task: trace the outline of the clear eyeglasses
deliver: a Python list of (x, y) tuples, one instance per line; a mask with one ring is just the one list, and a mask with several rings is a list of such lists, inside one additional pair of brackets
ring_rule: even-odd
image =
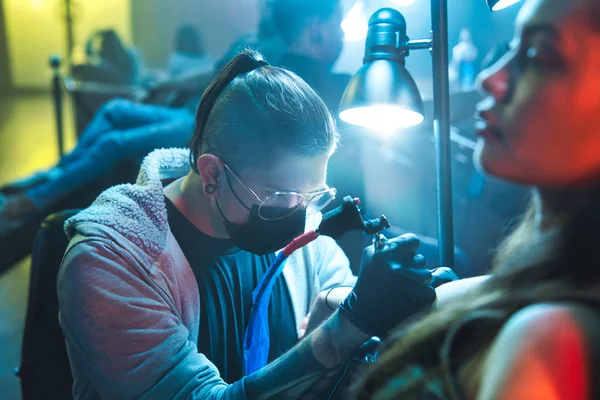
[(259, 217), (265, 220), (277, 220), (285, 218), (291, 215), (301, 209), (306, 209), (308, 213), (315, 213), (322, 210), (335, 199), (337, 189), (327, 187), (317, 191), (307, 193), (287, 192), (276, 192), (262, 199), (249, 187), (224, 163), (226, 170), (259, 202), (258, 209)]

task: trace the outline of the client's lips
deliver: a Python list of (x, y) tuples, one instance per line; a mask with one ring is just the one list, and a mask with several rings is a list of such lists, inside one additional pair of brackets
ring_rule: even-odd
[(501, 130), (497, 127), (491, 124), (490, 122), (483, 119), (480, 119), (475, 122), (476, 134), (479, 137), (490, 137), (498, 140), (502, 140), (503, 136)]
[(495, 104), (494, 98), (489, 97), (477, 105), (476, 122), (475, 127), (477, 136), (482, 137), (490, 137), (498, 140), (502, 140), (503, 136), (502, 132), (495, 123), (495, 119), (492, 110)]

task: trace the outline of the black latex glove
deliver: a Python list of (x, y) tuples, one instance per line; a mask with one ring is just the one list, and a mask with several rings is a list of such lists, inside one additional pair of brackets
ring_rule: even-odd
[(432, 273), (425, 266), (424, 257), (416, 253), (421, 241), (413, 234), (407, 234), (395, 238), (383, 241), (383, 246), (377, 249), (373, 246), (369, 246), (364, 251), (357, 282), (354, 288), (347, 298), (340, 304), (340, 312), (347, 317), (358, 328), (369, 335), (383, 337), (386, 332), (416, 313), (423, 311), (431, 307), (436, 298), (435, 289), (431, 286), (432, 280)]

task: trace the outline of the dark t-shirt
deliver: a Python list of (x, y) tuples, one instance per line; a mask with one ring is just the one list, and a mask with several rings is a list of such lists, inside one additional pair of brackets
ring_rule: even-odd
[[(165, 198), (170, 229), (191, 266), (198, 284), (200, 296), (200, 318), (198, 351), (206, 356), (219, 370), (222, 378), (227, 382), (233, 382), (243, 378), (244, 362), (243, 347), (245, 330), (248, 323), (252, 305), (252, 292), (261, 278), (275, 258), (275, 254), (260, 256), (242, 250), (234, 246), (230, 240), (212, 238), (201, 232), (179, 211), (169, 199)], [(296, 344), (298, 338), (291, 299), (285, 280), (281, 276), (274, 285), (269, 307), (270, 344), (269, 361), (274, 360)]]

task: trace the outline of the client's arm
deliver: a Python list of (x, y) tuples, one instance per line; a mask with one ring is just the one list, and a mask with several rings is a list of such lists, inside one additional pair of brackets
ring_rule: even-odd
[(472, 293), (477, 291), (487, 280), (490, 276), (479, 276), (481, 277), (468, 278), (446, 283), (436, 288), (436, 300), (434, 304), (434, 308), (439, 308), (456, 301), (464, 296), (468, 296)]

